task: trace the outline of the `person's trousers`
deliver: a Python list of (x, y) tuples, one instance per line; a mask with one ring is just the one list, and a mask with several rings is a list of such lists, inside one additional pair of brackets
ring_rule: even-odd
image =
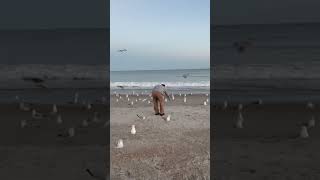
[[(159, 113), (163, 114), (164, 112), (164, 96), (159, 92), (154, 91), (153, 93), (152, 91), (152, 93), (154, 108), (155, 113)], [(159, 110), (160, 108), (160, 112)]]

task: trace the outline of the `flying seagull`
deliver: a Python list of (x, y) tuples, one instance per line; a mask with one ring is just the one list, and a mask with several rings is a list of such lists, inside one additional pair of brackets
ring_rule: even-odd
[(191, 74), (187, 73), (189, 74), (183, 74), (182, 77), (186, 78)]
[(117, 51), (119, 52), (123, 53), (121, 52), (126, 52), (128, 50), (126, 49), (121, 49)]
[(45, 82), (44, 79), (39, 78), (35, 77), (24, 77), (23, 80), (25, 81), (29, 81), (34, 83), (34, 85), (42, 88), (47, 88), (43, 83)]

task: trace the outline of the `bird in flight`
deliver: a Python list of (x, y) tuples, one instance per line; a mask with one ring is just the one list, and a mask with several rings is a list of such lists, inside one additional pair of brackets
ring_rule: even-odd
[(182, 77), (186, 78), (191, 74), (187, 73), (189, 74), (183, 74)]
[(121, 52), (126, 52), (128, 50), (126, 49), (121, 49), (117, 51), (119, 52), (123, 53)]

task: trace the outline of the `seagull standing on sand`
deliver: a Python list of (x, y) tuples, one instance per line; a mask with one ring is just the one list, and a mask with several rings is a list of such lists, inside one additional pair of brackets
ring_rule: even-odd
[(307, 108), (312, 109), (314, 109), (314, 104), (312, 102), (308, 102), (307, 104)]
[(123, 140), (121, 139), (119, 139), (117, 143), (116, 149), (117, 148), (123, 148), (124, 147)]
[(301, 128), (300, 135), (301, 138), (308, 138), (309, 136), (308, 131), (306, 126), (302, 126)]
[(25, 111), (30, 111), (30, 108), (25, 106), (23, 102), (20, 102), (19, 105), (20, 110)]
[(240, 112), (243, 108), (243, 105), (241, 104), (238, 105), (238, 109)]
[(56, 120), (59, 125), (60, 123), (61, 125), (62, 121), (61, 115), (58, 115)]
[(241, 112), (239, 112), (238, 115), (238, 117), (236, 125), (237, 128), (243, 128), (243, 124), (244, 120)]
[(52, 114), (53, 112), (54, 114), (58, 112), (58, 110), (56, 104), (53, 104)]
[(92, 107), (90, 103), (88, 103), (87, 106), (87, 110), (93, 109), (92, 108)]
[(187, 99), (185, 95), (183, 102), (184, 101), (185, 104), (187, 101)]
[(44, 117), (43, 116), (40, 112), (39, 114), (34, 108), (32, 111), (32, 118), (36, 119), (40, 119)]
[(21, 128), (23, 128), (27, 125), (27, 121), (26, 120), (22, 120), (20, 124)]
[(136, 134), (136, 132), (135, 125), (132, 125), (131, 130), (131, 134), (134, 134), (132, 135)]
[(82, 125), (83, 127), (87, 127), (88, 125), (88, 121), (86, 119), (82, 121)]
[(78, 102), (79, 93), (78, 95), (77, 91), (74, 95), (74, 104), (77, 104)]
[(228, 102), (226, 101), (224, 101), (223, 105), (223, 109), (226, 109), (228, 106)]
[(75, 129), (72, 127), (68, 129), (69, 138), (70, 137), (74, 137), (75, 133)]
[(315, 119), (313, 115), (310, 120), (308, 122), (308, 127), (310, 128), (315, 126)]
[(99, 122), (100, 121), (99, 118), (99, 113), (98, 112), (94, 112), (93, 122)]
[(169, 115), (166, 117), (166, 121), (170, 121), (171, 119), (171, 115)]

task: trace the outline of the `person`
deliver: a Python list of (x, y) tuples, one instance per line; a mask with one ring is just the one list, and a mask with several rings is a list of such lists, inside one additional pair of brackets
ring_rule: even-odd
[(164, 102), (165, 96), (170, 100), (171, 100), (169, 95), (168, 94), (166, 90), (165, 84), (161, 84), (157, 85), (153, 88), (152, 93), (154, 107), (155, 115), (158, 115), (163, 116), (165, 114), (164, 111)]

